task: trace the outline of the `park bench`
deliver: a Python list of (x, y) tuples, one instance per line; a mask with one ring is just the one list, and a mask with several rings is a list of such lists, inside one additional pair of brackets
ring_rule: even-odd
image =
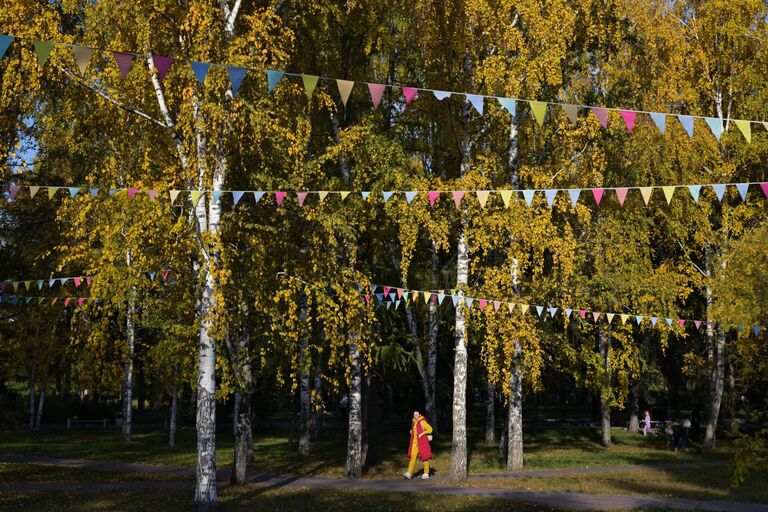
[(109, 427), (109, 420), (105, 418), (106, 419), (100, 420), (82, 420), (75, 418), (67, 418), (67, 428), (69, 429), (75, 427), (100, 427), (105, 428)]

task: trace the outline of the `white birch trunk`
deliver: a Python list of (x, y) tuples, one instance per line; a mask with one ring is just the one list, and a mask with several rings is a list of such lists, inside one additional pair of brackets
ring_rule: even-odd
[(359, 478), (362, 474), (362, 432), (361, 399), (361, 359), (360, 352), (357, 342), (360, 333), (354, 331), (349, 340), (349, 356), (351, 372), (349, 395), (348, 400), (349, 420), (347, 450), (347, 457), (345, 467), (345, 474), (347, 478), (354, 479)]
[(519, 342), (515, 342), (515, 350), (513, 360), (512, 371), (510, 377), (510, 390), (509, 415), (507, 439), (508, 439), (507, 462), (506, 467), (507, 471), (519, 471), (523, 469), (523, 407), (522, 378), (523, 375), (521, 347)]
[[(451, 465), (450, 478), (457, 480), (467, 478), (466, 408), (467, 362), (467, 335), (465, 319), (465, 307), (463, 299), (463, 291), (459, 291), (461, 298), (455, 312), (455, 343), (454, 380), (452, 415), (453, 424)], [(457, 288), (461, 289), (468, 284), (469, 253), (466, 238), (466, 225), (463, 224), (458, 244), (457, 259)]]
[[(309, 329), (304, 329), (300, 339), (299, 348), (299, 367), (300, 371), (299, 382), (300, 403), (299, 422), (299, 437), (298, 450), (299, 454), (307, 456), (310, 451), (310, 424), (309, 426), (311, 403), (309, 366), (310, 368), (311, 360), (308, 353), (309, 348), (308, 344)], [(299, 314), (299, 321), (302, 328), (306, 327), (308, 315), (308, 306), (306, 296), (302, 295)]]
[[(124, 370), (123, 393), (123, 416), (122, 431), (124, 442), (132, 442), (132, 402), (133, 380), (133, 372), (136, 330), (135, 320), (136, 308), (136, 287), (134, 286), (131, 291), (131, 297), (128, 304), (126, 319), (126, 346), (127, 352), (123, 364)], [(129, 270), (132, 264), (132, 256), (129, 249), (126, 253), (126, 263)]]
[(604, 380), (603, 384), (604, 388), (601, 391), (601, 444), (607, 448), (612, 445), (611, 430), (610, 405), (606, 392), (610, 389), (611, 383), (610, 360), (610, 330), (601, 328), (598, 335), (599, 339), (599, 349), (604, 367)]
[(719, 326), (716, 330), (716, 339), (714, 349), (714, 363), (711, 370), (709, 391), (708, 396), (708, 412), (704, 439), (702, 443), (702, 452), (712, 452), (716, 447), (716, 434), (722, 398), (724, 384), (725, 348), (725, 334)]
[[(429, 392), (425, 395), (426, 401), (425, 406), (425, 410), (428, 420), (432, 422), (433, 430), (437, 432), (436, 403), (436, 375), (437, 353), (438, 321), (438, 305), (430, 301), (428, 312), (428, 320), (429, 326), (427, 352), (426, 377)], [(432, 265), (433, 283), (437, 283), (438, 259), (437, 250), (433, 241), (432, 243), (431, 253)]]

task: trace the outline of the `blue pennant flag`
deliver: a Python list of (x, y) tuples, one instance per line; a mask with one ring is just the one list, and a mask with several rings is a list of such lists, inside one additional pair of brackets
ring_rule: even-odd
[(190, 62), (191, 67), (197, 79), (199, 84), (203, 84), (204, 81), (208, 73), (209, 69), (211, 65), (210, 63), (194, 62)]
[(278, 84), (284, 75), (284, 71), (267, 70), (268, 88), (268, 92), (272, 92)]
[(246, 68), (240, 67), (228, 66), (228, 72), (232, 88), (233, 95), (236, 96), (240, 88), (245, 77), (247, 72)]

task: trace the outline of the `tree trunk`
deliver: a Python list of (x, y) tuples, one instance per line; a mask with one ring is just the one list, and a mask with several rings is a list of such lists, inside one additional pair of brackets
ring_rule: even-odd
[(44, 386), (39, 395), (37, 411), (37, 414), (35, 419), (34, 432), (39, 432), (41, 428), (41, 420), (43, 412), (44, 405), (46, 392)]
[(493, 446), (495, 443), (495, 390), (490, 378), (487, 383), (486, 398), (486, 413), (485, 436), (485, 442), (486, 446)]
[(305, 456), (309, 455), (310, 449), (310, 427), (309, 423), (311, 403), (309, 370), (311, 362), (311, 358), (309, 352), (309, 330), (306, 325), (308, 314), (308, 306), (306, 296), (302, 295), (300, 306), (299, 319), (300, 326), (303, 330), (300, 335), (299, 348), (299, 369), (300, 373), (299, 380), (300, 404), (299, 423), (299, 434), (298, 453)]
[(36, 351), (33, 349), (32, 356), (32, 362), (30, 371), (29, 390), (30, 393), (28, 409), (29, 413), (29, 422), (28, 428), (30, 432), (34, 432), (35, 418), (35, 403), (36, 369)]
[(237, 425), (240, 407), (241, 398), (241, 394), (239, 391), (235, 391), (233, 398), (233, 430), (232, 428), (233, 439), (236, 439), (237, 435)]
[(606, 447), (612, 446), (611, 429), (610, 406), (610, 390), (611, 382), (610, 359), (610, 328), (599, 328), (599, 349), (603, 365), (603, 388), (600, 393), (601, 427), (601, 444)]
[[(426, 377), (428, 389), (428, 393), (425, 394), (425, 411), (427, 419), (433, 422), (433, 429), (437, 433), (436, 402), (436, 375), (437, 353), (438, 321), (438, 303), (430, 301), (428, 309), (428, 322), (429, 326), (427, 352)], [(432, 241), (431, 248), (432, 272), (432, 280), (435, 286), (438, 280), (438, 270), (439, 264), (436, 245)]]
[(730, 393), (729, 402), (730, 428), (731, 432), (735, 434), (739, 432), (739, 424), (737, 420), (736, 413), (737, 394), (736, 389), (735, 367), (732, 360), (728, 363), (729, 389)]
[(510, 392), (508, 431), (507, 436), (509, 445), (507, 452), (507, 471), (518, 471), (523, 469), (523, 398), (522, 387), (523, 373), (521, 347), (519, 342), (515, 342), (514, 351), (513, 365), (510, 377)]
[(499, 457), (506, 458), (508, 451), (508, 440), (510, 417), (511, 409), (510, 404), (506, 404), (508, 405), (504, 408), (504, 423), (503, 427), (501, 431), (498, 449)]
[[(713, 354), (714, 362), (710, 376), (710, 383), (708, 399), (708, 414), (706, 424), (705, 437), (702, 444), (702, 452), (710, 452), (716, 448), (716, 433), (723, 391), (724, 367), (725, 334), (722, 329), (718, 326), (716, 330), (716, 341)], [(707, 335), (709, 338), (711, 329), (708, 321)]]
[(455, 340), (454, 381), (452, 415), (453, 422), (451, 465), (450, 477), (455, 480), (467, 479), (467, 450), (466, 427), (466, 397), (467, 375), (467, 351), (466, 344), (467, 338), (463, 292), (461, 288), (467, 285), (468, 279), (469, 254), (466, 237), (466, 227), (464, 224), (459, 238), (457, 256), (457, 285), (461, 299), (456, 307), (455, 320)]
[(177, 416), (178, 400), (177, 393), (179, 364), (175, 362), (173, 369), (173, 383), (171, 399), (169, 435), (169, 446), (174, 448), (175, 444), (177, 427)]
[[(240, 390), (236, 393), (239, 397), (237, 411), (234, 421), (235, 425), (235, 442), (233, 458), (233, 465), (230, 480), (232, 484), (238, 485), (245, 484), (247, 476), (247, 466), (252, 457), (252, 411), (251, 407), (252, 377), (249, 349), (250, 338), (248, 329), (244, 327), (238, 336), (236, 347), (231, 348), (232, 357), (236, 370), (239, 374), (237, 385)], [(243, 318), (247, 317), (247, 309), (243, 308)]]
[[(131, 298), (128, 304), (126, 320), (126, 340), (127, 350), (125, 358), (123, 362), (124, 371), (123, 392), (123, 406), (122, 431), (124, 442), (132, 442), (132, 407), (133, 373), (136, 330), (135, 320), (136, 306), (135, 300), (137, 292), (135, 285), (131, 291)], [(126, 264), (130, 269), (132, 262), (132, 255), (130, 249), (126, 253)]]
[(322, 354), (320, 353), (315, 367), (314, 384), (314, 391), (313, 395), (311, 420), (312, 420), (311, 430), (314, 432), (314, 436), (316, 440), (321, 438), (322, 436), (324, 414), (322, 392)]
[(358, 345), (359, 333), (355, 332), (349, 338), (349, 356), (351, 373), (348, 403), (349, 419), (347, 450), (345, 469), (346, 478), (356, 479), (362, 475), (362, 446), (361, 389), (361, 357)]
[(638, 433), (640, 429), (639, 428), (639, 386), (636, 381), (632, 386), (630, 396), (630, 416), (628, 430), (629, 433)]

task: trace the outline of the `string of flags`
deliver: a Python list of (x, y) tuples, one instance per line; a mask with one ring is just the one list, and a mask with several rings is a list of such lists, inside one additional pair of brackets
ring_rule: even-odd
[(60, 296), (53, 297), (37, 296), (15, 295), (4, 295), (0, 294), (0, 304), (7, 304), (15, 306), (32, 304), (34, 300), (34, 304), (41, 305), (49, 301), (51, 306), (59, 303), (65, 308), (69, 306), (82, 306), (86, 301), (103, 300), (90, 297), (82, 297)]
[[(567, 194), (574, 206), (584, 194), (592, 197), (596, 205), (600, 205), (607, 192), (613, 193), (622, 207), (630, 191), (638, 191), (647, 207), (655, 191), (660, 191), (668, 205), (679, 188), (698, 202), (702, 191), (711, 189), (719, 201), (723, 200), (728, 187), (735, 187), (741, 200), (745, 201), (750, 187), (758, 187), (768, 199), (768, 182), (742, 182), (734, 183), (675, 185), (656, 185), (650, 186), (578, 188), (462, 190), (393, 190), (380, 192), (384, 203), (396, 196), (403, 197), (410, 205), (416, 197), (425, 197), (432, 207), (443, 196), (452, 200), (459, 209), (464, 199), (474, 195), (483, 209), (492, 195), (500, 199), (506, 208), (512, 199), (519, 200), (521, 196), (529, 208), (537, 196), (544, 196), (548, 206), (552, 207), (558, 194)], [(378, 196), (369, 191), (322, 191), (310, 190), (296, 191), (210, 190), (174, 189), (163, 191), (158, 189), (83, 187), (23, 185), (11, 183), (6, 187), (11, 199), (16, 199), (22, 190), (28, 193), (28, 198), (34, 198), (40, 191), (45, 191), (51, 200), (61, 191), (73, 199), (82, 193), (94, 198), (101, 193), (111, 197), (117, 194), (126, 194), (130, 199), (146, 195), (151, 201), (167, 197), (173, 205), (183, 193), (196, 206), (202, 197), (209, 197), (212, 203), (217, 203), (224, 197), (230, 197), (235, 207), (246, 197), (252, 198), (253, 204), (257, 204), (265, 197), (273, 198), (278, 209), (287, 197), (294, 197), (301, 208), (310, 197), (316, 197), (319, 204), (329, 197), (338, 196), (342, 202), (352, 194), (368, 200)]]
[[(57, 286), (63, 287), (69, 283), (72, 283), (76, 289), (82, 286), (86, 288), (90, 287), (96, 276), (90, 275), (85, 276), (75, 276), (44, 278), (40, 278), (25, 280), (21, 280), (5, 279), (0, 281), (0, 293), (4, 293), (7, 289), (12, 288), (15, 294), (20, 288), (29, 292), (36, 288), (39, 291), (45, 288), (52, 289)], [(143, 274), (151, 281), (158, 279), (162, 279), (163, 283), (167, 281), (172, 272), (171, 270), (164, 270), (160, 271), (147, 271)]]
[[(373, 107), (377, 108), (386, 89), (399, 89), (408, 107), (418, 95), (427, 93), (442, 101), (452, 96), (463, 96), (482, 117), (484, 113), (486, 101), (495, 101), (512, 115), (516, 115), (517, 103), (526, 104), (539, 125), (543, 125), (548, 110), (552, 107), (560, 108), (572, 124), (576, 124), (581, 110), (596, 116), (603, 128), (607, 128), (611, 113), (618, 113), (627, 131), (631, 133), (637, 124), (639, 114), (648, 116), (662, 134), (666, 133), (668, 117), (676, 118), (689, 136), (693, 136), (696, 119), (703, 120), (718, 141), (731, 122), (736, 126), (747, 142), (751, 144), (753, 124), (761, 125), (768, 131), (768, 122), (739, 119), (676, 114), (621, 108), (614, 108), (477, 94), (408, 86), (357, 81), (276, 70), (266, 70), (267, 87), (269, 92), (273, 91), (285, 76), (301, 78), (307, 97), (311, 99), (319, 80), (336, 83), (340, 98), (345, 108), (355, 85), (367, 88)], [(107, 50), (95, 47), (50, 41), (31, 40), (40, 67), (44, 66), (55, 46), (64, 46), (70, 48), (76, 64), (82, 75), (86, 73), (92, 55), (98, 50), (110, 52), (123, 78), (127, 77), (135, 58), (139, 56), (151, 59), (158, 78), (162, 82), (174, 62), (187, 64), (201, 86), (212, 67), (226, 68), (233, 95), (237, 95), (249, 71), (262, 73), (266, 71), (240, 66), (234, 66), (217, 63), (189, 61), (161, 55)], [(0, 35), (0, 58), (2, 58), (15, 40), (28, 40), (25, 38), (9, 35)]]

